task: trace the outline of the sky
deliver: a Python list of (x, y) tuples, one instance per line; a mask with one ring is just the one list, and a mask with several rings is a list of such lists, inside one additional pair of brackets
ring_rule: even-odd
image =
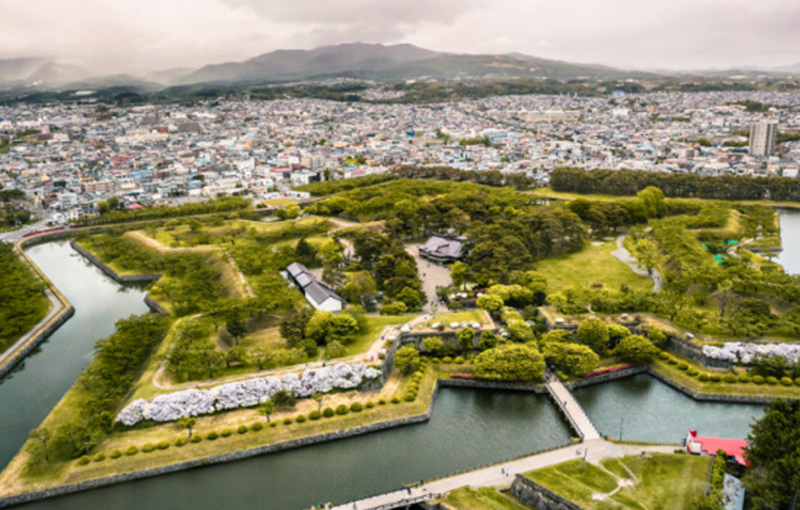
[(0, 0), (0, 58), (34, 57), (39, 56), (59, 59), (104, 72), (136, 72), (241, 60), (276, 49), (303, 48), (350, 42), (409, 43), (435, 50), (463, 53), (520, 53), (581, 63), (596, 63), (635, 69), (696, 69), (786, 65), (800, 63), (800, 0), (321, 0)]

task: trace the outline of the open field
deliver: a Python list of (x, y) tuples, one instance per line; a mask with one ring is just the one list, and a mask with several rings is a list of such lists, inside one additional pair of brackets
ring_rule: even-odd
[(652, 454), (644, 457), (630, 457), (602, 460), (599, 466), (579, 460), (572, 461), (527, 473), (528, 478), (588, 510), (627, 509), (654, 509), (675, 510), (690, 509), (694, 498), (704, 493), (711, 458), (676, 454)]
[(505, 495), (494, 488), (485, 487), (481, 488), (464, 487), (451, 492), (444, 497), (435, 501), (439, 503), (445, 508), (449, 510), (523, 510), (533, 508), (522, 503), (510, 496)]
[(608, 241), (599, 246), (590, 245), (580, 252), (559, 257), (544, 259), (536, 263), (536, 270), (547, 276), (550, 292), (557, 291), (567, 286), (574, 286), (580, 288), (584, 288), (596, 282), (603, 283), (607, 289), (619, 289), (622, 285), (626, 285), (635, 290), (650, 290), (653, 286), (653, 280), (644, 276), (637, 275), (626, 265), (612, 256), (611, 252), (617, 248), (613, 241)]

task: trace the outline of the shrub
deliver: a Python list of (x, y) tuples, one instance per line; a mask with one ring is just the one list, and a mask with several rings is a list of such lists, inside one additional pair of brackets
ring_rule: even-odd
[(688, 363), (684, 362), (680, 362), (677, 366), (678, 369), (683, 371), (688, 369), (689, 367)]
[(256, 432), (262, 430), (263, 428), (263, 424), (259, 422), (255, 422), (251, 427), (251, 430)]
[(396, 396), (394, 396), (393, 398), (392, 396), (391, 403), (394, 404), (399, 404), (400, 402), (400, 398)]
[(120, 450), (116, 449), (115, 450), (114, 449), (110, 455), (110, 457), (113, 459), (117, 459), (121, 457), (122, 456), (122, 452)]
[(106, 457), (104, 453), (103, 452), (99, 452), (95, 455), (94, 455), (93, 459), (95, 462), (99, 462), (104, 461)]
[(703, 373), (699, 375), (699, 380), (703, 382), (707, 382), (709, 379), (709, 375), (705, 373)]
[(154, 451), (155, 450), (155, 446), (151, 443), (147, 443), (142, 447), (142, 451), (145, 453), (149, 453)]
[(386, 399), (382, 398), (380, 398), (378, 402), (379, 405), (386, 405), (387, 403)]
[(719, 382), (722, 380), (722, 376), (719, 374), (711, 374), (710, 376), (710, 380), (713, 382)]
[(795, 385), (800, 386), (800, 377), (799, 377), (794, 380)]
[(410, 402), (414, 401), (416, 397), (416, 393), (413, 393), (409, 392), (404, 395), (404, 399), (406, 402)]
[(453, 357), (447, 356), (442, 359), (442, 362), (447, 364), (448, 363), (452, 363), (453, 359), (451, 358)]
[(750, 377), (747, 375), (741, 375), (738, 377), (738, 381), (741, 383), (745, 383), (745, 384), (750, 382)]
[(232, 431), (228, 428), (226, 428), (222, 430), (220, 434), (223, 437), (229, 437), (232, 433)]
[(211, 440), (211, 441), (216, 440), (219, 436), (217, 432), (215, 431), (211, 431), (206, 435), (206, 439)]
[(768, 376), (766, 379), (766, 383), (769, 385), (777, 385), (778, 381), (778, 379), (772, 376)]
[(277, 427), (278, 423), (275, 421), (273, 421), (269, 423), (270, 428), (274, 428)]
[(687, 372), (688, 375), (691, 376), (696, 376), (700, 373), (699, 372), (698, 370), (694, 368), (690, 368)]
[(85, 456), (80, 457), (77, 464), (81, 466), (89, 464), (91, 461), (90, 457), (87, 455), (83, 455)]
[(195, 434), (191, 437), (190, 441), (193, 443), (198, 443), (202, 441), (202, 436), (199, 435), (199, 434)]
[(355, 402), (350, 406), (350, 410), (357, 413), (362, 411), (363, 409), (363, 405), (359, 402)]
[(736, 383), (737, 381), (737, 377), (731, 374), (726, 374), (723, 379), (726, 383)]
[(760, 385), (764, 383), (765, 381), (763, 376), (757, 375), (752, 378), (753, 383)]
[(372, 401), (367, 401), (366, 406), (367, 409), (371, 409), (375, 407), (375, 403)]
[(307, 419), (305, 415), (300, 415), (298, 416), (297, 416), (295, 421), (298, 423), (304, 423)]
[(432, 363), (435, 365), (437, 365), (441, 363), (441, 359), (437, 357), (432, 359)]
[(676, 358), (669, 356), (666, 363), (674, 365), (678, 363), (678, 361)]
[(660, 353), (659, 351), (658, 357), (662, 360), (668, 360), (670, 357), (666, 352), (662, 351)]
[(176, 447), (181, 447), (185, 445), (186, 445), (187, 442), (185, 438), (180, 437), (175, 440), (174, 443)]
[(784, 377), (780, 379), (780, 383), (784, 386), (790, 386), (793, 384), (793, 380), (791, 378), (787, 377)]
[(240, 425), (237, 429), (238, 434), (243, 434), (247, 433), (248, 429), (247, 426), (243, 425)]
[(348, 407), (344, 404), (340, 404), (335, 410), (336, 414), (341, 415), (346, 415), (349, 411)]
[(320, 412), (318, 411), (312, 411), (309, 415), (309, 419), (314, 420), (319, 420), (322, 416)]
[(157, 448), (161, 450), (164, 450), (169, 448), (170, 446), (170, 442), (167, 440), (162, 440), (157, 444)]
[(294, 421), (292, 417), (288, 417), (284, 419), (283, 422), (284, 425), (291, 425), (293, 422)]
[(335, 413), (333, 409), (329, 407), (326, 407), (323, 412), (323, 416), (327, 418), (333, 417)]
[(462, 364), (466, 361), (465, 360), (463, 356), (459, 356), (454, 359), (454, 363), (457, 364)]

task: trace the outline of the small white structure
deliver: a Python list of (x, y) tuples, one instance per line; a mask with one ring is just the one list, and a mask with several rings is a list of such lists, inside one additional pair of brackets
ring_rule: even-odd
[(287, 272), (291, 279), (303, 293), (306, 299), (316, 310), (332, 312), (341, 312), (346, 306), (346, 302), (331, 289), (323, 283), (319, 282), (309, 271), (305, 266), (296, 262), (291, 264), (287, 268)]

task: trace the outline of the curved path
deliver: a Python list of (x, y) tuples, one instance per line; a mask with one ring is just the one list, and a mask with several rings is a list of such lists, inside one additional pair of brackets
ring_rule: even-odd
[(638, 275), (648, 277), (653, 279), (654, 283), (652, 291), (657, 293), (660, 292), (663, 287), (663, 281), (659, 272), (655, 269), (650, 273), (645, 269), (638, 265), (638, 263), (629, 251), (624, 247), (623, 242), (627, 234), (621, 234), (616, 238), (617, 249), (610, 253), (616, 258), (627, 265)]

